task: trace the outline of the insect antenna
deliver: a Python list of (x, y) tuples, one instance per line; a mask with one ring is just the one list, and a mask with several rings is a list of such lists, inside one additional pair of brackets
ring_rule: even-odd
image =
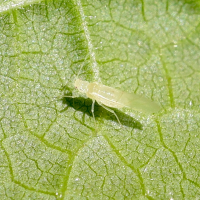
[(75, 80), (77, 80), (84, 65), (86, 60), (89, 56), (90, 54), (88, 52), (83, 62), (82, 63), (77, 75), (76, 76)]

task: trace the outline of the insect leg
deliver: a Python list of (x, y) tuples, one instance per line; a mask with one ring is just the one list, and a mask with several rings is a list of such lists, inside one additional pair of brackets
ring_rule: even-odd
[(63, 96), (61, 97), (72, 98), (77, 98), (79, 96)]
[(98, 102), (98, 104), (108, 111), (115, 115), (115, 116), (117, 120), (120, 125), (121, 127), (122, 125), (118, 117), (114, 111), (114, 110), (111, 109), (107, 107), (101, 103)]
[(95, 122), (95, 128), (96, 126), (96, 122), (94, 114), (94, 108), (95, 100), (92, 99), (92, 105), (91, 110), (93, 117), (93, 118)]
[(51, 102), (60, 100), (65, 97), (68, 98), (75, 98), (79, 96), (67, 96), (63, 95), (65, 96), (53, 97), (55, 100), (49, 101), (49, 104)]

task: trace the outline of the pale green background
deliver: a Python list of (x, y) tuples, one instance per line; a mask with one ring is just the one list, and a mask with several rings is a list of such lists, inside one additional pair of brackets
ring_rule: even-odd
[[(144, 200), (171, 199), (200, 199), (200, 70), (200, 9), (198, 1), (171, 0), (167, 1), (101, 0), (90, 1), (54, 0), (38, 1), (4, 0), (0, 3), (0, 139), (0, 199), (46, 199), (120, 199), (140, 199)], [(73, 85), (75, 77), (88, 52), (89, 56), (80, 75), (82, 79), (90, 81), (98, 80), (106, 85), (145, 96), (159, 103), (163, 107), (161, 112), (151, 116), (128, 109), (117, 111), (119, 117), (123, 124), (121, 128), (113, 116), (100, 107), (95, 106), (96, 126), (90, 112), (91, 102), (85, 98), (57, 100), (66, 93), (70, 93), (74, 95), (79, 95)]]

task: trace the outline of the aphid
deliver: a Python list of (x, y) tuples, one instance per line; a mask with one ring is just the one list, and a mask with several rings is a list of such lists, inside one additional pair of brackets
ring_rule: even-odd
[[(92, 109), (91, 109), (93, 117), (94, 119), (94, 105), (95, 101), (104, 108), (114, 114), (120, 125), (121, 125), (120, 121), (118, 117), (114, 111), (107, 107), (117, 108), (128, 107), (133, 109), (139, 111), (149, 114), (152, 114), (157, 112), (160, 110), (160, 106), (156, 103), (144, 97), (135, 94), (129, 93), (107, 86), (104, 85), (97, 82), (93, 82), (89, 83), (88, 81), (84, 81), (78, 78), (80, 71), (79, 72), (75, 81), (74, 85), (81, 93), (85, 93), (87, 97), (92, 99), (93, 103), (92, 104)], [(82, 69), (82, 65), (80, 69), (81, 70)]]

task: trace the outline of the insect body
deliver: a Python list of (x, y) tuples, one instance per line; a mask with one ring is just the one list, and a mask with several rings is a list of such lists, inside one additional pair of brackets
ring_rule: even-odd
[[(103, 107), (114, 114), (119, 122), (120, 124), (120, 122), (117, 116), (114, 112), (114, 111), (104, 106), (106, 106), (116, 108), (128, 107), (138, 111), (144, 112), (150, 114), (158, 112), (160, 110), (160, 106), (154, 102), (141, 96), (134, 94), (125, 92), (96, 82), (89, 83), (88, 81), (83, 81), (77, 78), (74, 85), (80, 92), (84, 93), (90, 98), (93, 100), (92, 111), (93, 114), (94, 112), (94, 104), (95, 100)], [(94, 118), (94, 113), (93, 116)]]

